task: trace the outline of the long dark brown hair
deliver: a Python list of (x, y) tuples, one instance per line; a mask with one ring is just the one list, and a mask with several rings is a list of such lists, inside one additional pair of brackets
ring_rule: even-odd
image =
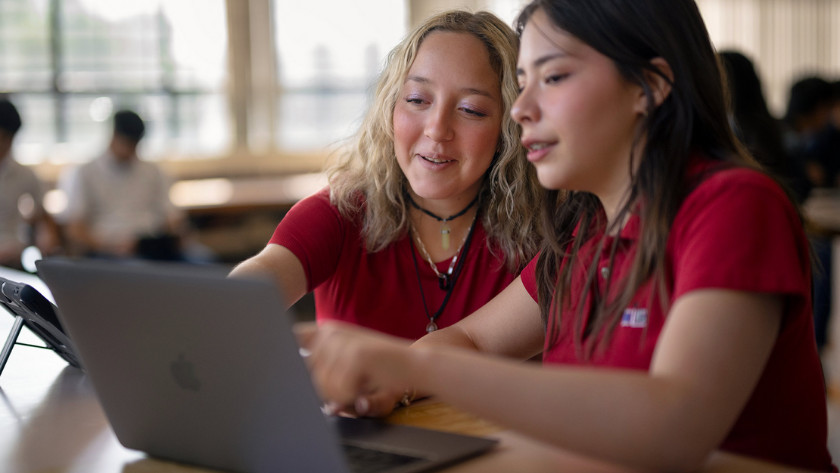
[[(605, 347), (624, 309), (638, 290), (649, 281), (664, 310), (668, 303), (666, 259), (666, 245), (671, 225), (691, 186), (686, 180), (686, 170), (692, 153), (698, 151), (723, 165), (756, 166), (735, 136), (728, 122), (726, 97), (718, 60), (695, 2), (691, 0), (535, 0), (523, 9), (515, 25), (519, 35), (536, 10), (544, 11), (556, 27), (575, 37), (611, 59), (624, 79), (643, 88), (649, 105), (637, 141), (643, 145), (640, 152), (630, 156), (631, 183), (628, 197), (609, 228), (599, 199), (589, 192), (548, 191), (542, 213), (542, 224), (546, 237), (537, 266), (538, 299), (544, 320), (553, 330), (548, 335), (552, 344), (557, 341), (562, 321), (565, 331), (572, 330), (577, 347), (590, 357), (594, 349)], [(602, 238), (595, 246), (596, 255), (586, 270), (585, 286), (581, 293), (570, 294), (574, 256), (580, 247), (597, 235), (614, 232), (633, 213), (638, 213), (640, 224), (638, 247), (629, 271), (611, 292), (609, 285), (603, 292), (604, 297), (595, 289), (597, 264), (603, 251), (608, 251), (611, 268), (619, 239), (607, 246)], [(645, 77), (652, 74), (662, 76), (671, 84), (671, 92), (659, 106), (655, 106), (654, 95)], [(579, 303), (573, 326), (560, 318), (563, 308), (573, 307), (572, 298)], [(665, 59), (674, 77), (670, 78), (652, 64), (654, 58)], [(589, 292), (594, 296), (588, 320), (582, 310)]]

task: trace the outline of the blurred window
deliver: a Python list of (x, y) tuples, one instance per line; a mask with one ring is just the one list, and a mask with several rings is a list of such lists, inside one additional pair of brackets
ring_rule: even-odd
[(394, 0), (315, 1), (273, 0), (275, 38), (278, 60), (278, 72), (279, 90), (276, 116), (277, 147), (286, 150), (299, 151), (316, 150), (335, 143), (353, 134), (369, 104), (377, 76), (384, 64), (387, 55), (406, 33), (406, 2)]
[(85, 161), (101, 152), (110, 133), (109, 119), (113, 111), (122, 108), (133, 108), (146, 120), (148, 132), (141, 151), (144, 157), (154, 159), (220, 155), (227, 151), (231, 142), (225, 86), (227, 38), (224, 0), (3, 0), (0, 4), (0, 92), (8, 92), (21, 112), (24, 124), (16, 144), (17, 159), (31, 164), (45, 160), (59, 163)]

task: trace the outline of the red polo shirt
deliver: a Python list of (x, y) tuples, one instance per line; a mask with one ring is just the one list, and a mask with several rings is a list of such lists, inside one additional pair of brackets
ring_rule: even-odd
[[(314, 291), (317, 320), (339, 320), (363, 326), (396, 336), (414, 340), (426, 334), (426, 327), (429, 322), (426, 310), (433, 315), (444, 302), (447, 293), (439, 287), (438, 278), (420, 253), (411, 246), (407, 235), (378, 252), (367, 252), (361, 233), (361, 223), (344, 217), (330, 202), (329, 189), (325, 189), (297, 203), (279, 223), (270, 241), (288, 248), (301, 262), (307, 278), (307, 290)], [(460, 255), (464, 264), (448, 300), (436, 323), (439, 328), (449, 326), (478, 309), (515, 279), (518, 273), (506, 269), (502, 251), (488, 242), (487, 234), (479, 220), (476, 225), (469, 250)], [(437, 262), (438, 272), (446, 273), (451, 260)]]
[[(671, 228), (666, 251), (667, 286), (669, 307), (663, 313), (657, 293), (651, 294), (650, 283), (643, 285), (628, 306), (603, 352), (596, 351), (587, 361), (576, 350), (571, 333), (573, 322), (563, 325), (554, 344), (547, 336), (544, 362), (648, 370), (654, 348), (670, 307), (681, 296), (697, 289), (714, 288), (752, 292), (782, 294), (785, 298), (785, 309), (780, 333), (760, 380), (736, 423), (719, 448), (731, 452), (813, 470), (832, 471), (831, 459), (826, 447), (827, 433), (826, 403), (822, 373), (815, 342), (811, 308), (810, 263), (807, 240), (795, 209), (779, 186), (760, 172), (739, 168), (713, 169), (713, 162), (698, 160), (691, 169), (694, 176), (704, 171), (712, 171), (685, 199)], [(640, 220), (634, 216), (619, 234), (620, 241), (611, 274), (605, 270), (598, 270), (599, 290), (607, 279), (620, 282), (628, 272), (638, 241)], [(586, 269), (593, 260), (598, 238), (586, 243), (575, 257), (570, 293), (573, 306), (563, 312), (563, 320), (572, 320), (578, 312), (577, 297), (584, 285)], [(522, 282), (537, 301), (535, 259), (522, 271)], [(599, 260), (599, 268), (608, 266), (608, 250)], [(609, 248), (612, 242), (607, 236), (604, 248)]]

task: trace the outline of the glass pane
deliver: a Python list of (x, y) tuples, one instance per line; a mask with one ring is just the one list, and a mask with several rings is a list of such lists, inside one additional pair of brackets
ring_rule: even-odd
[(278, 141), (281, 148), (299, 150), (320, 148), (345, 138), (353, 132), (368, 103), (368, 93), (388, 53), (406, 33), (406, 10), (404, 2), (395, 0), (360, 0), (343, 2), (331, 1), (300, 2), (293, 0), (274, 0), (274, 13), (281, 94), (279, 100)]
[(52, 79), (48, 29), (47, 0), (2, 0), (0, 4), (0, 90), (14, 91), (31, 90), (46, 90), (50, 88)]
[(76, 2), (70, 1), (60, 3), (61, 33), (59, 39), (62, 49), (60, 84), (61, 89), (69, 91), (123, 89), (148, 89), (162, 86), (163, 72), (162, 43), (166, 42), (156, 2), (147, 2), (148, 8), (101, 9), (101, 5), (82, 1)]
[(63, 108), (66, 118), (66, 142), (58, 146), (61, 155), (55, 158), (62, 162), (84, 162), (103, 153), (111, 136), (111, 114), (120, 109), (131, 109), (137, 111), (145, 122), (147, 131), (138, 151), (142, 158), (151, 160), (204, 157), (220, 154), (228, 145), (230, 136), (225, 120), (227, 113), (226, 97), (221, 94), (120, 94), (105, 96), (89, 94), (74, 94), (65, 99)]
[(65, 90), (151, 90), (165, 87), (175, 89), (215, 89), (221, 86), (225, 76), (226, 45), (224, 0), (213, 1), (185, 0), (134, 0), (115, 2), (108, 0), (77, 0), (61, 2), (61, 26), (62, 62), (61, 87)]
[[(67, 97), (63, 103), (66, 135), (67, 139), (63, 147), (65, 159), (73, 161), (87, 161), (102, 153), (107, 145), (109, 136), (109, 122), (110, 114), (101, 113), (95, 121), (91, 115), (91, 110), (96, 107), (98, 97), (94, 95), (87, 95), (75, 94)], [(110, 103), (105, 111), (113, 111)], [(105, 98), (109, 103), (111, 98)]]
[(227, 76), (227, 44), (228, 40), (225, 7), (225, 0), (164, 0), (162, 4), (163, 13), (169, 25), (171, 42), (169, 49), (170, 59), (174, 65), (170, 78), (172, 88), (181, 90), (193, 88), (216, 91), (226, 86)]
[(148, 159), (186, 159), (219, 155), (228, 147), (231, 139), (227, 118), (229, 114), (227, 96), (220, 93), (214, 94), (183, 94), (160, 96), (144, 96), (146, 99), (141, 108), (148, 117), (147, 135), (143, 142), (142, 152)]
[(352, 135), (358, 127), (369, 101), (368, 94), (364, 91), (355, 91), (335, 92), (302, 90), (285, 94), (279, 101), (280, 108), (279, 141), (285, 150), (304, 150), (331, 145)]
[[(9, 91), (23, 118), (24, 126), (16, 142), (16, 152), (21, 162), (34, 163), (46, 160), (58, 163), (86, 161), (102, 152), (110, 136), (110, 116), (118, 108), (132, 108), (147, 120), (149, 131), (141, 146), (146, 158), (153, 159), (222, 155), (232, 141), (228, 120), (229, 114), (225, 92), (226, 80), (227, 29), (224, 0), (1, 0), (0, 5), (0, 90)], [(56, 8), (57, 20), (50, 24), (52, 8)], [(53, 77), (57, 77), (57, 91), (53, 86)]]
[(56, 141), (55, 129), (56, 103), (53, 94), (41, 93), (39, 94), (16, 94), (8, 98), (15, 104), (21, 116), (22, 126), (15, 138), (13, 151), (17, 160), (23, 163), (33, 164), (39, 162), (46, 156), (50, 155), (50, 145)]

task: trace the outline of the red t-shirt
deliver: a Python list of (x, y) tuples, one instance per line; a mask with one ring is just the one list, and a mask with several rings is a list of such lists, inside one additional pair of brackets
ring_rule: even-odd
[[(278, 225), (269, 243), (281, 245), (293, 252), (302, 263), (307, 279), (307, 290), (314, 291), (317, 319), (321, 321), (331, 319), (349, 322), (408, 339), (417, 339), (424, 335), (429, 320), (425, 312), (419, 284), (421, 283), (429, 313), (433, 315), (441, 305), (446, 294), (439, 286), (437, 277), (421, 254), (415, 250), (417, 272), (412, 259), (412, 247), (407, 236), (374, 253), (366, 251), (360, 231), (360, 223), (345, 219), (329, 201), (329, 190), (326, 189), (297, 203)], [(439, 328), (451, 325), (479, 308), (508, 285), (518, 275), (505, 269), (501, 251), (490, 252), (485, 231), (480, 222), (476, 222), (472, 241), (464, 260), (463, 267), (444, 310), (435, 322)], [(446, 273), (450, 263), (448, 259), (436, 264), (439, 273)]]
[[(742, 168), (712, 170), (710, 161), (695, 162), (694, 172), (713, 171), (686, 198), (673, 223), (666, 247), (669, 305), (691, 291), (706, 287), (785, 295), (785, 310), (780, 333), (760, 380), (736, 423), (720, 446), (722, 450), (814, 470), (831, 471), (833, 467), (827, 448), (827, 418), (823, 376), (815, 342), (810, 295), (810, 263), (807, 240), (797, 213), (779, 186), (763, 174)], [(565, 324), (553, 345), (547, 336), (544, 362), (648, 370), (655, 345), (667, 315), (662, 312), (658, 296), (651, 294), (651, 284), (645, 284), (638, 292), (624, 313), (603, 353), (595, 351), (589, 360), (584, 360), (577, 351), (569, 329), (573, 324)], [(598, 272), (600, 290), (607, 276), (619, 281), (628, 271), (639, 238), (639, 220), (634, 216), (619, 234), (621, 240), (611, 274)], [(579, 294), (585, 280), (585, 271), (593, 257), (595, 242), (589, 241), (579, 252), (572, 278), (571, 295)], [(536, 301), (535, 259), (522, 271), (522, 282)], [(562, 313), (564, 320), (570, 320), (577, 313), (577, 306)], [(599, 267), (608, 266), (608, 251), (604, 251)], [(604, 247), (609, 248), (612, 242), (607, 240)]]

